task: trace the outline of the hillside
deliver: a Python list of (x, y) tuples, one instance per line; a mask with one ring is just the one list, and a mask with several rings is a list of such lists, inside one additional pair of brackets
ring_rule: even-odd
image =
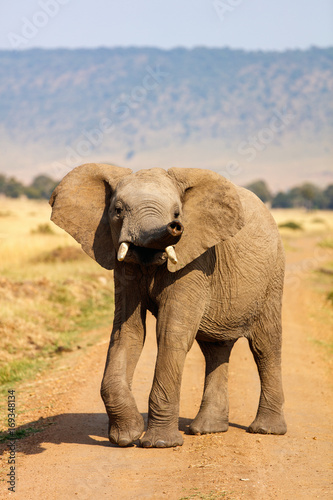
[(0, 123), (2, 152), (0, 171), (27, 180), (41, 172), (60, 177), (76, 165), (90, 160), (114, 162), (131, 168), (178, 165), (212, 168), (240, 183), (259, 178), (267, 179), (274, 189), (287, 187), (304, 179), (324, 185), (333, 181), (330, 139), (333, 127), (333, 103), (330, 96), (333, 86), (333, 49), (313, 49), (306, 51), (268, 52), (247, 52), (239, 50), (197, 48), (192, 50), (178, 49), (166, 51), (150, 48), (102, 49), (0, 51)]

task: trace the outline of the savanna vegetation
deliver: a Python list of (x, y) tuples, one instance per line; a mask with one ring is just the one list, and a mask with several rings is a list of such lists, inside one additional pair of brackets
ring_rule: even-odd
[[(333, 212), (291, 208), (289, 209), (272, 209), (271, 211), (278, 225), (281, 234), (288, 260), (292, 262), (294, 253), (301, 250), (303, 257), (301, 261), (287, 266), (286, 271), (285, 286), (294, 286), (296, 290), (302, 276), (307, 276), (307, 281), (314, 294), (319, 297), (320, 308), (316, 307), (309, 313), (309, 317), (319, 325), (315, 338), (309, 340), (322, 347), (326, 360), (330, 360), (333, 352)], [(315, 250), (308, 250), (314, 246)], [(309, 303), (309, 308), (313, 307)]]
[(54, 360), (65, 352), (85, 347), (90, 338), (86, 331), (95, 330), (94, 341), (98, 338), (98, 327), (112, 324), (113, 304), (113, 283), (112, 274), (98, 266), (95, 262), (85, 255), (75, 241), (49, 221), (50, 207), (46, 201), (21, 199), (0, 198), (0, 301), (1, 305), (0, 328), (0, 388), (5, 389), (14, 385), (27, 377), (32, 377), (53, 364)]

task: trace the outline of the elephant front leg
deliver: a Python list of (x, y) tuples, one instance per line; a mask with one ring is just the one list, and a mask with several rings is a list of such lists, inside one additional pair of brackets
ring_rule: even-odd
[(183, 445), (183, 438), (178, 428), (179, 420), (179, 402), (182, 377), (186, 356), (193, 343), (203, 315), (206, 303), (207, 284), (200, 271), (192, 271), (179, 276), (171, 286), (165, 288), (159, 298), (157, 322), (157, 337), (158, 351), (153, 384), (149, 400), (148, 427), (146, 432), (141, 441), (142, 447), (171, 447)]
[(120, 446), (127, 446), (136, 440), (140, 438), (144, 430), (144, 422), (142, 417), (137, 408), (136, 403), (130, 388), (135, 366), (142, 350), (143, 342), (132, 343), (130, 347), (121, 341), (111, 342), (110, 346), (101, 388), (101, 394), (109, 419), (109, 426), (108, 430), (109, 438), (111, 442)]
[[(196, 303), (193, 299), (191, 303), (183, 302), (175, 295), (173, 308), (170, 303), (159, 312), (157, 324), (157, 332), (158, 352), (154, 379), (149, 401), (148, 428), (140, 442), (143, 447), (167, 447), (182, 446), (183, 438), (178, 428), (179, 420), (179, 406), (181, 382), (186, 356), (192, 345), (199, 326), (203, 311), (204, 301), (199, 297)], [(181, 316), (178, 311), (182, 311)]]
[(111, 442), (124, 447), (141, 437), (144, 430), (144, 421), (137, 408), (135, 400), (131, 391), (132, 378), (145, 341), (145, 333), (146, 309), (142, 303), (139, 284), (135, 270), (130, 266), (123, 266), (117, 261), (114, 273), (115, 285), (115, 314), (113, 327), (101, 389), (101, 394), (109, 419), (109, 438)]
[(183, 438), (178, 429), (180, 391), (182, 375), (187, 349), (175, 349), (169, 346), (164, 345), (159, 347), (154, 380), (149, 400), (148, 428), (145, 434), (141, 440), (142, 447), (158, 447), (162, 448), (180, 446), (183, 444)]
[(228, 390), (228, 366), (231, 350), (235, 341), (227, 342), (209, 342), (197, 341), (205, 357), (206, 365), (206, 369), (204, 391), (200, 409), (197, 416), (190, 425), (189, 429), (192, 434), (203, 434), (221, 432), (227, 431), (229, 423), (228, 421), (229, 413)]

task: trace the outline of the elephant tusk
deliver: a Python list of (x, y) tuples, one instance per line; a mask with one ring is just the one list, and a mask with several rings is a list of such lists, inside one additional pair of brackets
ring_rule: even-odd
[(125, 242), (122, 242), (118, 250), (118, 252), (117, 257), (118, 261), (123, 261), (125, 258), (129, 248), (129, 244)]
[(165, 251), (167, 255), (169, 260), (174, 264), (177, 264), (178, 261), (175, 250), (173, 246), (169, 246), (165, 248)]

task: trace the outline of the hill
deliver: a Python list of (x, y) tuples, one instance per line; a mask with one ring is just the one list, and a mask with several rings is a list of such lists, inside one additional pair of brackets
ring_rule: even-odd
[(333, 86), (333, 49), (311, 49), (306, 51), (268, 52), (247, 52), (239, 50), (198, 48), (190, 50), (180, 48), (167, 51), (151, 48), (100, 48), (102, 49), (0, 51), (0, 103), (1, 156), (0, 171), (28, 181), (34, 176), (43, 173), (59, 178), (76, 165), (92, 160), (113, 162), (133, 168), (157, 166), (188, 166), (211, 168), (239, 183), (249, 182), (255, 178), (265, 178), (275, 190), (307, 180), (323, 185), (333, 181), (332, 156), (333, 103), (330, 96)]

